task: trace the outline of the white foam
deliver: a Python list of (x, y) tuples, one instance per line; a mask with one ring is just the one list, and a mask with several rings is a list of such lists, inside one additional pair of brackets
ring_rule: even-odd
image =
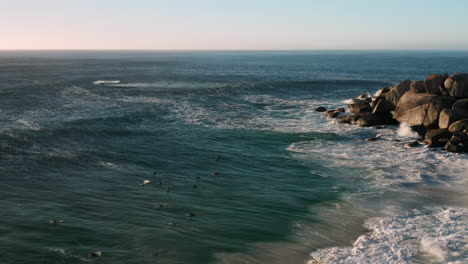
[(222, 83), (208, 82), (195, 82), (173, 81), (156, 81), (154, 82), (144, 82), (122, 83), (114, 84), (111, 86), (117, 87), (140, 88), (146, 88), (167, 89), (201, 89), (218, 88), (226, 86)]
[(99, 160), (98, 164), (104, 167), (110, 168), (113, 169), (120, 169), (121, 167), (115, 164), (110, 162), (100, 161)]
[(96, 80), (98, 81), (94, 81), (93, 84), (98, 85), (112, 85), (119, 84), (120, 82), (120, 80)]
[(401, 123), (398, 130), (398, 136), (402, 137), (406, 137), (415, 138), (419, 137), (418, 133), (417, 133), (414, 131), (412, 129), (407, 123)]
[[(425, 179), (430, 181), (449, 186), (468, 182), (467, 172), (468, 170), (468, 156), (462, 154), (458, 155), (441, 151), (434, 151), (425, 147), (408, 149), (403, 148), (404, 142), (397, 142), (389, 140), (395, 132), (391, 129), (385, 130), (379, 130), (379, 140), (375, 142), (367, 142), (362, 139), (358, 138), (360, 132), (351, 135), (352, 131), (346, 132), (352, 140), (338, 141), (316, 140), (297, 142), (291, 144), (287, 150), (292, 152), (295, 157), (299, 159), (314, 160), (319, 160), (322, 165), (327, 167), (336, 168), (346, 167), (351, 168), (357, 168), (366, 172), (361, 176), (368, 179), (370, 186), (384, 187), (399, 185), (403, 183), (410, 183), (423, 182)], [(425, 178), (421, 177), (423, 172)], [(357, 137), (353, 140), (353, 136)]]
[(247, 102), (257, 104), (262, 107), (253, 109), (241, 104), (227, 100), (216, 107), (208, 106), (195, 102), (189, 98), (184, 101), (178, 101), (173, 109), (177, 118), (181, 119), (190, 124), (222, 129), (239, 129), (270, 130), (282, 132), (312, 132), (321, 129), (328, 120), (324, 119), (322, 114), (318, 115), (312, 110), (321, 105), (328, 107), (337, 107), (343, 105), (339, 102), (325, 102), (318, 100), (305, 100), (283, 99), (268, 95), (247, 95), (242, 98)]
[(24, 120), (25, 119), (20, 119), (16, 121), (21, 124), (28, 129), (35, 131), (37, 131), (41, 129), (40, 125), (32, 121)]
[(384, 263), (391, 264), (407, 263), (417, 256), (424, 256), (426, 263), (433, 263), (439, 261), (446, 263), (459, 264), (468, 262), (468, 256), (466, 251), (468, 246), (467, 238), (468, 234), (468, 210), (464, 208), (434, 208), (419, 211), (413, 210), (405, 214), (389, 217), (368, 219), (365, 224), (372, 232), (358, 238), (351, 247), (335, 247), (325, 249), (310, 253), (314, 259), (325, 263), (368, 264)]
[(52, 252), (54, 252), (67, 258), (72, 258), (77, 259), (84, 262), (92, 262), (92, 260), (84, 258), (81, 256), (73, 254), (69, 251), (61, 248), (49, 248), (48, 250)]

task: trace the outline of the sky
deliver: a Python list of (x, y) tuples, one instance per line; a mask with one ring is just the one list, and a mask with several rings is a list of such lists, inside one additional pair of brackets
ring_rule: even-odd
[(468, 50), (468, 0), (262, 0), (59, 0), (0, 0), (0, 49), (14, 50), (31, 49), (99, 49), (125, 50), (375, 50)]

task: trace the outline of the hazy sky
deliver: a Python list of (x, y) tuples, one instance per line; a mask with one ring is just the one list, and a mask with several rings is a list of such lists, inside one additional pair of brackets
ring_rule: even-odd
[(468, 0), (264, 0), (0, 0), (0, 49), (203, 49), (463, 49), (468, 50)]

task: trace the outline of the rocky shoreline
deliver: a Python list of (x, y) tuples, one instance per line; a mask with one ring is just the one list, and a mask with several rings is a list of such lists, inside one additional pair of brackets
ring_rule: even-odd
[[(406, 124), (419, 134), (424, 144), (431, 148), (440, 147), (449, 152), (468, 152), (468, 73), (457, 73), (450, 76), (446, 74), (437, 74), (429, 76), (423, 81), (414, 81), (406, 80), (395, 86), (379, 89), (374, 96), (363, 94), (351, 100), (348, 105), (348, 111), (344, 108), (328, 110), (324, 107), (319, 107), (314, 110), (323, 113), (329, 118), (336, 119), (338, 123), (349, 124), (354, 124), (365, 127), (378, 127), (390, 125)], [(411, 147), (418, 145), (417, 140), (404, 146)]]

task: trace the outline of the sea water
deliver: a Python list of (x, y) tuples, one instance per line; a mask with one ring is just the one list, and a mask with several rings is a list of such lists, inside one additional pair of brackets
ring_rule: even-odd
[[(345, 101), (362, 93), (374, 93), (377, 89), (393, 85), (404, 79), (421, 80), (430, 74), (464, 72), (468, 70), (468, 52), (413, 51), (409, 52), (360, 51), (194, 52), (17, 51), (0, 53), (0, 263), (304, 263), (311, 260), (324, 263), (468, 263), (468, 211), (467, 206), (468, 156), (429, 149), (423, 146), (407, 149), (402, 145), (416, 138), (407, 127), (389, 126), (383, 129), (365, 128), (335, 123), (313, 109), (319, 106), (330, 108), (345, 106)], [(121, 82), (94, 85), (96, 80), (117, 80)], [(102, 251), (101, 258), (89, 257), (92, 251)], [(377, 134), (380, 140), (371, 143), (364, 140)]]

